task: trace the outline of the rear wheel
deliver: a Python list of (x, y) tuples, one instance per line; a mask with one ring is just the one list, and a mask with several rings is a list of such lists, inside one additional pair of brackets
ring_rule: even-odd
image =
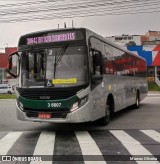
[(8, 91), (7, 94), (12, 94), (12, 92), (10, 91)]
[(139, 92), (137, 92), (136, 97), (136, 101), (134, 105), (134, 108), (137, 109), (138, 109), (140, 105), (140, 101)]

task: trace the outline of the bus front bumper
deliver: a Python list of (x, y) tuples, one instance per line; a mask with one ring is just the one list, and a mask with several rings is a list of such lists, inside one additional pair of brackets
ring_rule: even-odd
[(16, 103), (17, 109), (17, 118), (20, 120), (26, 121), (41, 122), (59, 123), (77, 123), (93, 121), (92, 118), (92, 114), (90, 105), (89, 100), (85, 105), (72, 112), (68, 113), (66, 117), (64, 118), (56, 118), (44, 119), (36, 117), (28, 117), (26, 114), (26, 112), (23, 112)]

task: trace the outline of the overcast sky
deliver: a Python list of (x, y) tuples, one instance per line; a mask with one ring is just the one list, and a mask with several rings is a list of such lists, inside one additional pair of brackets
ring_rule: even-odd
[[(67, 27), (71, 27), (72, 23), (72, 19), (74, 23), (74, 27), (84, 27), (94, 31), (95, 32), (103, 36), (109, 36), (127, 34), (135, 35), (144, 34), (149, 30), (160, 31), (160, 23), (159, 19), (160, 11), (158, 12), (150, 13), (130, 14), (101, 16), (81, 17), (77, 17), (66, 19), (41, 20), (39, 21), (20, 22), (12, 23), (0, 23), (0, 51), (5, 47), (8, 45), (10, 47), (17, 46), (19, 37), (24, 34), (31, 32), (42, 30), (50, 29), (54, 29), (58, 27), (58, 23), (61, 28), (64, 27), (64, 22), (66, 22), (67, 26)], [(27, 0), (20, 0), (16, 1), (12, 0), (13, 1), (5, 0), (0, 0), (0, 5), (13, 4), (13, 5), (22, 2), (27, 2)], [(0, 10), (0, 14), (2, 10), (2, 8), (1, 7)], [(160, 8), (160, 4), (159, 7), (157, 4), (157, 8)], [(35, 2), (34, 0), (31, 2)]]

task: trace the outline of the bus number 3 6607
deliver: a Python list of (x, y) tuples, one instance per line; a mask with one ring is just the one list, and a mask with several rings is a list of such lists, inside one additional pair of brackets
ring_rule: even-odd
[(61, 103), (48, 103), (48, 108), (53, 107), (57, 107), (55, 108), (60, 107), (61, 107)]

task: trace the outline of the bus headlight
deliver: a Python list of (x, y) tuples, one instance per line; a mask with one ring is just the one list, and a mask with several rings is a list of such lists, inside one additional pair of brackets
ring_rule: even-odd
[(23, 111), (23, 104), (17, 100), (17, 104), (19, 108)]
[(19, 105), (21, 109), (23, 109), (23, 105), (20, 101)]
[(88, 100), (88, 95), (82, 98), (77, 102), (73, 104), (71, 110), (70, 111), (72, 112), (76, 110), (86, 104)]
[(71, 109), (71, 113), (72, 112), (78, 109), (78, 102), (77, 102), (75, 103), (74, 103)]
[(86, 105), (86, 103), (88, 100), (88, 95), (80, 99), (79, 103), (79, 107), (83, 106), (85, 103)]
[(16, 89), (15, 91), (16, 96), (18, 99), (20, 95), (18, 91)]

